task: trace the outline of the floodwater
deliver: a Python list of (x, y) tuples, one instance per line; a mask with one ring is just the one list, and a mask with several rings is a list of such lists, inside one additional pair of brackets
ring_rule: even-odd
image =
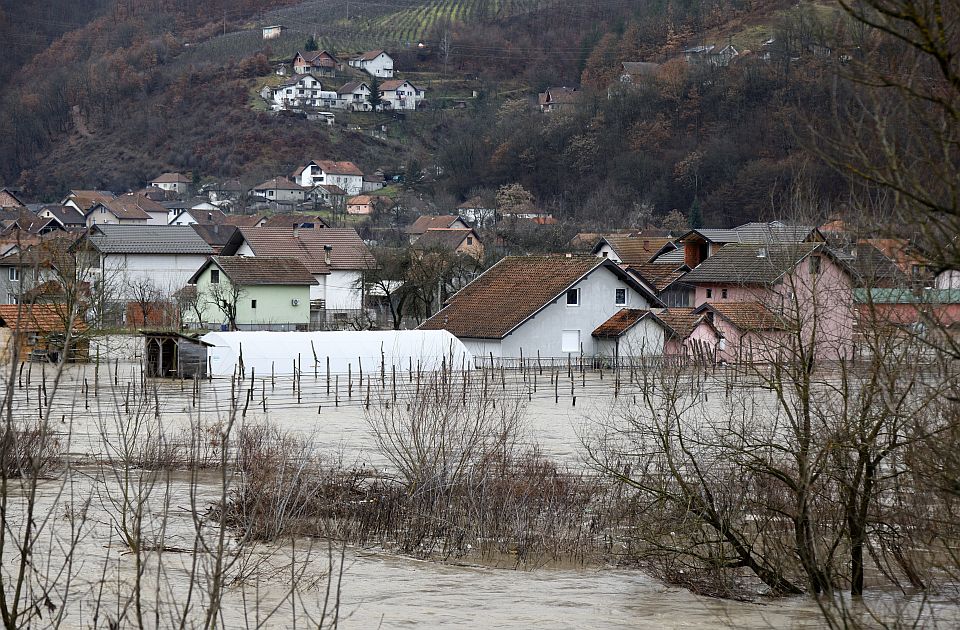
[[(738, 602), (699, 597), (649, 578), (639, 571), (609, 567), (521, 569), (415, 560), (376, 549), (346, 548), (342, 561), (321, 541), (300, 540), (280, 545), (251, 545), (243, 549), (225, 592), (220, 622), (223, 627), (316, 625), (328, 585), (341, 568), (339, 626), (346, 628), (716, 628), (821, 628), (824, 622), (815, 603), (805, 598)], [(201, 620), (213, 554), (190, 552), (198, 535), (208, 542), (216, 540), (216, 528), (195, 518), (220, 496), (221, 484), (214, 471), (192, 480), (185, 474), (123, 477), (107, 466), (88, 464), (73, 468), (65, 479), (42, 482), (40, 507), (48, 517), (40, 543), (51, 567), (64, 557), (74, 516), (89, 501), (72, 557), (75, 578), (63, 599), (64, 627), (91, 627), (107, 618), (123, 617), (123, 625), (135, 625), (130, 595), (136, 571), (133, 555), (118, 541), (130, 514), (140, 509), (145, 537), (166, 550), (145, 553), (146, 626), (172, 626), (184, 614), (194, 622)], [(313, 438), (319, 448), (347, 461), (382, 466), (364, 422), (364, 406), (379, 401), (402, 403), (415, 386), (412, 375), (400, 376), (395, 387), (390, 376), (361, 383), (336, 374), (328, 390), (326, 374), (303, 373), (298, 386), (290, 377), (232, 384), (229, 379), (204, 382), (142, 380), (136, 363), (68, 366), (56, 397), (48, 390), (51, 418), (61, 426), (63, 442), (78, 461), (104, 460), (128, 436), (130, 412), (171, 433), (199, 418), (206, 424), (225, 417), (232, 390), (239, 391), (244, 422), (261, 422), (265, 417), (285, 429)], [(611, 376), (583, 375), (552, 385), (548, 375), (508, 375), (508, 386), (528, 397), (525, 439), (549, 456), (573, 465), (583, 465), (580, 437), (589, 431), (593, 417), (614, 398)], [(13, 407), (20, 418), (37, 417), (43, 408), (42, 368), (31, 366), (32, 374), (20, 374)], [(144, 505), (129, 502), (124, 488), (147, 489)], [(193, 608), (183, 613), (187, 595), (193, 593)], [(619, 393), (624, 398), (636, 394), (624, 386)], [(720, 384), (709, 395), (720, 395)]]

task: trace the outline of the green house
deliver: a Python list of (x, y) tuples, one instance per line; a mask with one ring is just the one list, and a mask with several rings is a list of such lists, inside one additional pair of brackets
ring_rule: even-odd
[(183, 305), (185, 321), (202, 327), (250, 330), (307, 330), (310, 322), (310, 287), (317, 284), (317, 280), (298, 258), (284, 257), (212, 256), (191, 278), (189, 283), (196, 286), (196, 302)]

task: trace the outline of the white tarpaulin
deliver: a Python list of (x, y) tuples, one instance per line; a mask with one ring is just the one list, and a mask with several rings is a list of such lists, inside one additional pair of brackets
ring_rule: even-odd
[(244, 376), (249, 376), (253, 369), (258, 376), (293, 374), (296, 365), (304, 373), (313, 372), (315, 367), (321, 373), (326, 373), (328, 362), (331, 373), (347, 373), (348, 369), (356, 373), (360, 367), (368, 374), (381, 371), (381, 365), (388, 373), (395, 366), (397, 370), (418, 369), (425, 371), (438, 371), (444, 364), (448, 368), (458, 369), (471, 366), (473, 357), (461, 341), (447, 331), (353, 331), (297, 332), (247, 331), (207, 333), (201, 340), (211, 345), (208, 349), (209, 364), (212, 376), (232, 376), (242, 363)]

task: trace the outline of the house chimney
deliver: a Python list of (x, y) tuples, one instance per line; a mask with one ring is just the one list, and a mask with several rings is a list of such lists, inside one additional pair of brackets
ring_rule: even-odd
[(329, 266), (331, 263), (331, 254), (333, 247), (329, 245), (324, 245), (325, 264)]
[(293, 237), (294, 239), (298, 238), (299, 234), (299, 231), (300, 227), (298, 223), (293, 224)]

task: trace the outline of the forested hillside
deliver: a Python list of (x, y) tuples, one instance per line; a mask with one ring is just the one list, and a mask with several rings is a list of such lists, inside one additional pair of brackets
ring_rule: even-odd
[[(247, 182), (286, 172), (307, 156), (355, 160), (364, 168), (422, 166), (429, 175), (417, 187), (421, 197), (440, 206), (511, 183), (522, 183), (540, 207), (584, 224), (620, 224), (698, 206), (707, 223), (722, 224), (777, 215), (779, 199), (802, 176), (827, 203), (842, 198), (846, 187), (805, 148), (806, 128), (829, 111), (836, 55), (813, 54), (828, 37), (837, 37), (833, 14), (809, 2), (795, 9), (780, 0), (558, 3), (541, 0), (445, 0), (431, 3), (402, 0), (366, 6), (346, 2), (118, 0), (93, 4), (100, 10), (82, 13), (57, 0), (46, 0), (46, 15), (57, 15), (40, 35), (52, 41), (8, 71), (10, 85), (0, 103), (0, 178), (38, 198), (51, 199), (70, 187), (135, 188), (160, 170), (177, 169), (208, 177), (241, 177)], [(272, 70), (271, 62), (289, 57), (310, 37), (338, 52), (385, 46), (396, 55), (399, 69), (430, 83), (430, 110), (394, 122), (385, 139), (331, 130), (300, 118), (271, 115), (250, 108), (250, 93)], [(735, 45), (742, 54), (726, 68), (687, 63), (681, 49), (706, 42)], [(572, 110), (544, 116), (536, 108), (536, 94), (548, 86), (580, 85), (581, 96)], [(659, 69), (628, 90), (615, 88), (622, 61), (656, 61)], [(447, 83), (477, 89), (466, 110), (451, 110), (441, 94)], [(281, 39), (264, 42), (258, 26), (274, 23), (289, 26)], [(8, 14), (3, 28), (24, 28), (37, 14)], [(76, 29), (70, 19), (90, 21)]]

